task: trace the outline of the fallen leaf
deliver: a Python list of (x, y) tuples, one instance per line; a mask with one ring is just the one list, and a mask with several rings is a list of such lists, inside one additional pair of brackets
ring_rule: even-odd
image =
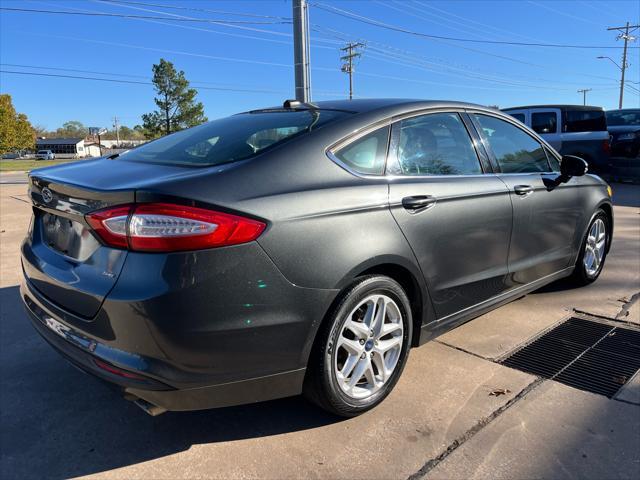
[(620, 385), (624, 385), (627, 381), (628, 380), (627, 376), (621, 375), (619, 376), (613, 377), (613, 381), (618, 384)]
[(489, 396), (494, 396), (498, 397), (502, 395), (505, 395), (510, 393), (512, 392), (508, 389), (494, 389), (496, 390), (492, 390), (489, 394)]

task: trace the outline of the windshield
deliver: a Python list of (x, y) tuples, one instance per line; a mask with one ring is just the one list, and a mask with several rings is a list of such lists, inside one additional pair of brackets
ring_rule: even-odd
[(169, 135), (122, 154), (119, 160), (191, 166), (212, 166), (248, 158), (297, 136), (309, 132), (349, 114), (348, 112), (324, 110), (272, 110), (245, 113), (217, 120)]
[(640, 126), (640, 110), (635, 110), (633, 111), (611, 111), (606, 114), (608, 126)]
[(40, 154), (47, 154), (50, 152), (46, 150), (41, 150), (37, 152)]

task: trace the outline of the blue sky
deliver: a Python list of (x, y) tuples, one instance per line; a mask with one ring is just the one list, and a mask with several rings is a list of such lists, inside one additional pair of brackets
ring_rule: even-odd
[[(151, 78), (151, 65), (162, 57), (173, 62), (198, 89), (208, 117), (212, 119), (248, 109), (278, 104), (293, 96), (293, 84), (291, 24), (277, 23), (291, 16), (291, 0), (257, 1), (204, 1), (130, 0), (156, 6), (84, 0), (50, 1), (0, 0), (0, 7), (83, 12), (268, 22), (233, 26), (163, 20), (98, 17), (0, 11), (0, 70), (92, 77), (144, 83)], [(520, 104), (551, 103), (582, 103), (580, 88), (591, 88), (587, 103), (610, 108), (618, 107), (619, 70), (612, 62), (595, 58), (605, 54), (621, 64), (621, 49), (575, 49), (501, 45), (435, 40), (381, 28), (310, 6), (313, 100), (344, 98), (348, 92), (348, 77), (340, 72), (339, 49), (348, 39), (367, 43), (355, 72), (355, 97), (402, 97), (461, 100), (504, 107)], [(318, 4), (338, 8), (373, 20), (427, 34), (481, 40), (609, 46), (623, 46), (606, 28), (640, 20), (640, 1), (364, 1), (311, 0)], [(109, 126), (115, 114), (125, 126), (140, 123), (140, 114), (154, 110), (152, 85), (1, 73), (0, 92), (12, 94), (17, 111), (26, 113), (32, 122), (53, 129), (68, 120), (78, 120), (89, 126)], [(640, 107), (640, 48), (630, 50), (627, 78), (631, 83), (625, 94), (624, 107)], [(259, 15), (252, 17), (213, 12), (161, 8), (159, 4)], [(240, 92), (212, 88), (245, 89)], [(630, 45), (640, 47), (640, 40)]]

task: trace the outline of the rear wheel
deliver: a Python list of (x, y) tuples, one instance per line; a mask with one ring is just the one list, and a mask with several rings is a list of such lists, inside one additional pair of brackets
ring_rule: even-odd
[(355, 416), (376, 406), (389, 394), (398, 380), (406, 362), (412, 331), (412, 320), (409, 301), (405, 292), (397, 282), (386, 276), (373, 275), (360, 278), (341, 295), (341, 299), (330, 314), (319, 334), (311, 356), (305, 386), (305, 396), (329, 412), (346, 417)]
[(611, 239), (611, 234), (609, 220), (606, 214), (603, 210), (599, 209), (588, 228), (587, 233), (582, 243), (581, 248), (572, 277), (573, 282), (579, 285), (586, 285), (596, 280), (602, 271)]

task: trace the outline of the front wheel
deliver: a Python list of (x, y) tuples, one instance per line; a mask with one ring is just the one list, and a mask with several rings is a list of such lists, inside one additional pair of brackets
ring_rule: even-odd
[(319, 334), (311, 356), (305, 386), (305, 396), (324, 409), (337, 415), (351, 417), (367, 411), (382, 402), (395, 386), (406, 363), (412, 332), (412, 320), (409, 300), (401, 286), (389, 277), (377, 275), (358, 278), (353, 285), (343, 292), (337, 305), (330, 313)]
[(572, 277), (573, 282), (579, 285), (586, 285), (596, 280), (602, 271), (611, 240), (611, 228), (608, 216), (602, 209), (599, 209), (588, 228), (587, 233), (582, 243), (581, 248)]

